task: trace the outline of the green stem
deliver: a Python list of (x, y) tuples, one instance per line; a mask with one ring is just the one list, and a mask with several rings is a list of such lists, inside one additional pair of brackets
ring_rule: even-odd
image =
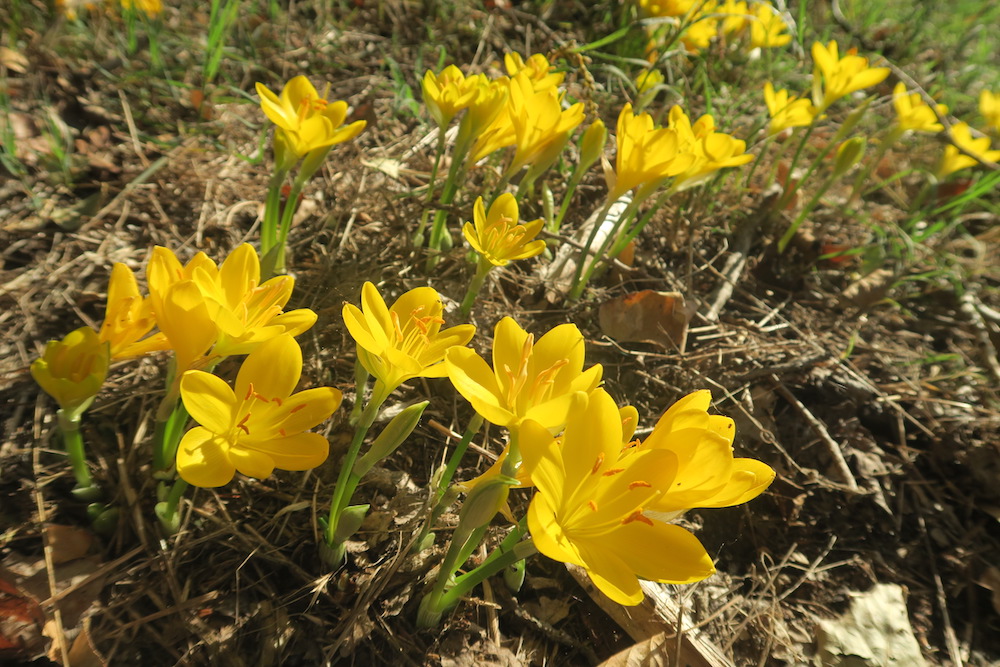
[(80, 417), (68, 415), (61, 408), (57, 413), (59, 429), (62, 435), (64, 446), (71, 464), (76, 483), (73, 493), (82, 499), (93, 501), (101, 495), (100, 490), (93, 482), (89, 470), (86, 458), (85, 447), (80, 428)]
[(180, 501), (189, 485), (185, 480), (178, 478), (174, 482), (171, 487), (166, 499), (155, 506), (154, 511), (164, 529), (170, 534), (176, 533), (179, 528), (180, 521), (177, 512)]
[(567, 212), (573, 196), (583, 176), (584, 170), (576, 169), (571, 176), (566, 189), (558, 214), (549, 228), (549, 232), (557, 235)]
[(590, 250), (602, 225), (607, 217), (614, 202), (609, 197), (605, 204), (598, 214), (594, 225), (591, 230), (586, 243), (580, 251), (580, 256), (574, 273), (572, 289), (568, 298), (572, 301), (578, 299), (586, 285), (583, 279), (584, 266), (587, 262), (590, 256)]
[(806, 217), (815, 207), (821, 198), (836, 179), (837, 175), (835, 173), (830, 175), (819, 190), (814, 195), (807, 204), (797, 216), (778, 242), (778, 254), (783, 253), (785, 249)]
[[(587, 265), (581, 279), (576, 283), (568, 296), (571, 301), (578, 299), (587, 285), (598, 269), (605, 267), (608, 263), (608, 251), (618, 238), (621, 229), (633, 217), (644, 198), (637, 192), (615, 223), (613, 228), (600, 245), (590, 262), (582, 262), (577, 268), (579, 273), (580, 267)], [(592, 232), (591, 237), (588, 241), (588, 250), (593, 242), (595, 228)], [(606, 219), (607, 212), (603, 215)]]
[[(168, 415), (164, 420), (158, 418), (155, 425), (153, 459), (154, 474), (167, 472), (173, 468), (177, 450), (187, 422), (188, 414), (183, 402), (173, 396), (173, 405)], [(172, 397), (168, 396), (163, 399), (168, 402)]]
[(381, 407), (392, 391), (383, 384), (381, 380), (377, 380), (368, 403), (356, 428), (354, 437), (344, 458), (331, 502), (324, 539), (327, 545), (332, 549), (338, 563), (344, 558), (343, 545), (336, 540), (337, 527), (359, 480), (352, 472), (363, 442)]
[(453, 478), (458, 466), (473, 438), (481, 429), (484, 419), (482, 416), (476, 413), (470, 421), (468, 426), (463, 435), (462, 439), (456, 447), (448, 461), (446, 468), (435, 492), (435, 498), (438, 502), (444, 495)]
[(425, 239), (425, 231), (431, 208), (429, 206), (433, 198), (437, 178), (446, 143), (446, 127), (440, 127), (439, 131), (435, 155), (430, 176), (427, 187), (428, 189), (418, 229), (413, 238), (413, 245), (418, 248), (423, 246)]
[[(803, 134), (794, 154), (788, 170), (784, 190), (776, 205), (776, 210), (783, 210), (791, 200), (801, 183), (805, 180), (804, 178), (796, 182), (792, 185), (794, 172), (803, 150), (809, 138), (816, 127), (815, 119), (807, 128)], [(816, 119), (820, 116), (817, 114)]]
[(278, 232), (277, 252), (272, 275), (287, 273), (285, 263), (287, 240), (292, 224), (293, 218), (298, 206), (298, 200), (306, 181), (296, 178), (293, 183), (283, 211)]
[[(467, 112), (461, 121), (452, 156), (452, 160), (439, 202), (442, 207), (450, 205), (453, 201), (458, 189), (458, 185), (461, 180), (459, 177), (464, 171), (466, 159), (471, 148), (474, 138), (472, 134), (471, 117)], [(447, 233), (446, 223), (447, 219), (447, 211), (441, 208), (435, 213), (428, 245), (431, 250), (441, 252), (444, 237)], [(427, 271), (432, 270), (439, 259), (435, 254), (427, 258)]]
[(260, 239), (260, 254), (262, 258), (268, 254), (277, 243), (277, 230), (281, 206), (281, 190), (287, 175), (287, 171), (277, 169), (272, 176), (268, 189), (263, 218), (261, 222)]
[(354, 374), (355, 396), (355, 400), (349, 418), (349, 424), (356, 427), (361, 418), (364, 407), (364, 396), (369, 374), (368, 370), (362, 364), (360, 358), (356, 358)]
[(904, 134), (900, 129), (898, 125), (894, 125), (889, 131), (879, 145), (877, 150), (866, 168), (860, 171), (856, 177), (853, 186), (851, 194), (848, 199), (849, 202), (855, 201), (862, 193), (863, 186), (876, 168), (884, 155)]
[(493, 266), (485, 257), (479, 255), (478, 259), (476, 272), (470, 284), (460, 307), (460, 312), (463, 318), (468, 318), (472, 308), (486, 278)]

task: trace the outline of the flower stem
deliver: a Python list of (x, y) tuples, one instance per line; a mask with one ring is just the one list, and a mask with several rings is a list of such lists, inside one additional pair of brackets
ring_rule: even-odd
[(270, 252), (277, 242), (277, 228), (280, 215), (281, 201), (281, 190), (287, 174), (285, 170), (276, 169), (272, 176), (269, 186), (265, 203), (265, 209), (263, 218), (261, 222), (260, 239), (260, 254), (262, 259)]
[(493, 266), (486, 258), (480, 255), (478, 259), (476, 272), (470, 284), (460, 307), (460, 313), (463, 318), (468, 318), (471, 312), (472, 308), (486, 278)]
[(430, 210), (429, 205), (433, 198), (437, 178), (446, 143), (446, 127), (440, 127), (439, 130), (435, 155), (430, 176), (427, 187), (428, 189), (417, 232), (413, 236), (413, 245), (418, 248), (423, 246), (425, 239), (425, 230), (430, 214)]
[(158, 503), (155, 508), (155, 513), (161, 524), (169, 534), (173, 534), (177, 532), (180, 523), (177, 511), (179, 506), (180, 501), (189, 485), (184, 479), (177, 478), (172, 485), (165, 501)]
[[(598, 214), (584, 247), (580, 252), (580, 257), (575, 270), (572, 288), (569, 295), (571, 301), (578, 299), (586, 285), (586, 283), (583, 279), (585, 265), (589, 259), (591, 248), (603, 223), (607, 217), (614, 202), (609, 197), (604, 206)], [(596, 255), (593, 260), (596, 261)]]
[(57, 411), (58, 424), (63, 440), (65, 449), (68, 455), (76, 482), (76, 486), (73, 490), (74, 495), (84, 500), (93, 501), (101, 496), (101, 489), (93, 483), (86, 460), (85, 447), (80, 428), (80, 417), (69, 415), (61, 409)]
[[(155, 425), (153, 459), (154, 474), (170, 471), (173, 467), (177, 451), (188, 417), (188, 413), (182, 401), (172, 396), (173, 404), (166, 418), (162, 420), (158, 417)], [(171, 400), (171, 396), (169, 395), (163, 398), (166, 403)]]
[(392, 391), (377, 379), (368, 403), (356, 427), (354, 437), (344, 458), (332, 498), (324, 536), (325, 543), (330, 550), (329, 560), (331, 565), (336, 566), (342, 562), (345, 555), (343, 540), (337, 540), (337, 528), (360, 479), (352, 472), (363, 442), (381, 407)]
[(283, 210), (278, 232), (277, 251), (274, 262), (273, 270), (268, 273), (267, 277), (286, 273), (285, 261), (287, 246), (287, 240), (295, 213), (298, 207), (299, 196), (307, 181), (297, 177), (293, 182)]
[(444, 495), (447, 488), (453, 478), (459, 464), (473, 438), (481, 429), (484, 419), (482, 416), (476, 413), (470, 421), (468, 426), (463, 435), (462, 439), (456, 447), (448, 461), (445, 471), (441, 479), (435, 492), (435, 496), (436, 500), (440, 500)]

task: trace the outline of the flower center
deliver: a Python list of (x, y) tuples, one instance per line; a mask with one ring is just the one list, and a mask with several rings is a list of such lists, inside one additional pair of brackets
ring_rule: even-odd
[(534, 335), (529, 333), (522, 347), (520, 359), (516, 371), (504, 363), (503, 372), (507, 378), (507, 388), (504, 397), (508, 407), (521, 414), (517, 409), (519, 400), (523, 398), (524, 402), (522, 406), (525, 411), (528, 407), (542, 403), (549, 397), (557, 375), (560, 369), (569, 363), (568, 359), (563, 358), (556, 361), (549, 367), (536, 373), (533, 379), (529, 378), (529, 363), (533, 351)]
[(419, 359), (421, 355), (430, 344), (430, 335), (434, 325), (440, 326), (444, 324), (444, 320), (436, 315), (422, 315), (426, 307), (420, 306), (412, 311), (405, 325), (401, 326), (399, 315), (394, 311), (390, 311), (390, 318), (393, 326), (395, 337), (395, 347), (412, 358)]

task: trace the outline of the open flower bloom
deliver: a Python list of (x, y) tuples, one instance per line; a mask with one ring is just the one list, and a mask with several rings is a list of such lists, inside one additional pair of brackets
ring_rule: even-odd
[(716, 10), (716, 12), (726, 17), (722, 20), (722, 33), (727, 34), (739, 32), (746, 26), (750, 16), (750, 12), (748, 4), (745, 0), (725, 0)]
[(648, 15), (659, 17), (684, 16), (692, 9), (699, 0), (638, 0), (639, 7)]
[(771, 82), (766, 82), (764, 90), (764, 97), (771, 119), (768, 131), (769, 135), (777, 134), (789, 128), (808, 126), (812, 124), (816, 116), (816, 109), (809, 99), (790, 96), (787, 90), (775, 90)]
[(290, 80), (283, 88), (280, 95), (276, 95), (260, 82), (255, 85), (261, 99), (260, 104), (264, 113), (277, 127), (275, 134), (275, 150), (276, 160), (280, 169), (289, 169), (300, 159), (306, 156), (308, 165), (303, 168), (315, 170), (331, 146), (353, 139), (364, 129), (366, 122), (362, 120), (344, 126), (348, 108), (345, 101), (329, 102), (320, 96), (306, 76), (299, 75)]
[(595, 365), (584, 371), (585, 346), (583, 336), (574, 324), (565, 324), (555, 327), (536, 341), (533, 335), (526, 333), (511, 317), (504, 317), (495, 326), (493, 345), (493, 368), (470, 348), (455, 348), (449, 351), (445, 360), (446, 372), (456, 388), (488, 422), (514, 429), (523, 419), (532, 419), (547, 429), (558, 432), (564, 425), (573, 394), (592, 391), (602, 379), (603, 367)]
[(751, 48), (772, 48), (787, 45), (791, 40), (791, 35), (787, 32), (788, 26), (778, 13), (768, 3), (757, 4), (750, 23), (751, 32), (750, 41)]
[(995, 131), (1000, 132), (1000, 92), (995, 93), (985, 89), (981, 91), (979, 98), (979, 108), (980, 112), (987, 124)]
[(990, 150), (990, 138), (986, 137), (974, 138), (967, 123), (962, 122), (951, 126), (950, 137), (954, 144), (948, 144), (945, 149), (936, 173), (940, 180), (956, 171), (977, 165), (979, 163), (973, 157), (960, 153), (956, 145), (984, 160), (993, 161), (1000, 161), (1000, 150)]
[(826, 45), (816, 41), (811, 48), (814, 62), (813, 83), (813, 101), (817, 108), (817, 112), (822, 112), (839, 99), (852, 93), (882, 82), (889, 75), (889, 68), (879, 67), (870, 67), (868, 59), (857, 55), (853, 48), (844, 57), (840, 58), (837, 42), (832, 40)]
[(113, 267), (109, 283), (105, 317), (99, 333), (100, 340), (108, 342), (112, 359), (121, 359), (139, 356), (154, 351), (169, 349), (170, 343), (161, 332), (143, 339), (156, 324), (151, 301), (140, 294), (135, 276), (125, 264), (116, 263)]
[(533, 85), (533, 89), (537, 92), (550, 88), (555, 88), (562, 84), (565, 77), (565, 72), (556, 72), (554, 67), (542, 53), (533, 54), (526, 62), (518, 52), (509, 52), (504, 55), (505, 68), (510, 76), (513, 77), (525, 70)]
[(514, 173), (525, 165), (536, 165), (547, 166), (554, 162), (566, 144), (570, 135), (584, 119), (583, 103), (577, 103), (564, 110), (561, 104), (560, 95), (555, 87), (546, 87), (537, 91), (529, 69), (525, 68), (510, 79), (506, 113), (498, 117), (484, 135), (478, 139), (473, 151), (473, 163), (505, 145), (515, 145), (515, 152), (507, 172)]
[(474, 206), (474, 223), (466, 222), (463, 228), (463, 233), (470, 246), (482, 257), (495, 266), (503, 266), (514, 260), (532, 257), (542, 253), (546, 243), (542, 240), (534, 240), (544, 224), (544, 220), (540, 219), (522, 224), (518, 223), (518, 205), (513, 195), (509, 193), (501, 194), (486, 213), (482, 197), (478, 197)]
[[(942, 131), (943, 127), (933, 109), (924, 102), (919, 93), (908, 94), (904, 83), (900, 81), (896, 84), (893, 94), (893, 102), (897, 115), (897, 126), (900, 131), (910, 131), (935, 133)], [(939, 104), (935, 106), (938, 114), (946, 114), (948, 110), (947, 106)]]
[(548, 557), (583, 567), (597, 587), (615, 602), (627, 605), (637, 604), (644, 598), (638, 578), (676, 584), (696, 582), (715, 573), (713, 562), (697, 538), (681, 527), (649, 519), (644, 512), (677, 478), (678, 462), (675, 453), (662, 449), (649, 449), (620, 458), (623, 435), (621, 414), (613, 399), (603, 390), (596, 390), (588, 396), (578, 393), (569, 412), (565, 433), (557, 439), (535, 422), (525, 421), (521, 430), (521, 447), (524, 463), (537, 489), (528, 511), (528, 526), (536, 548)]
[(609, 200), (613, 202), (634, 188), (647, 183), (656, 183), (666, 178), (682, 173), (693, 163), (693, 156), (680, 151), (680, 142), (677, 132), (672, 128), (656, 128), (649, 113), (633, 114), (631, 104), (626, 104), (619, 115), (617, 126), (617, 151), (615, 173), (606, 175), (609, 189)]
[(744, 141), (736, 139), (726, 133), (716, 132), (714, 118), (706, 113), (693, 124), (680, 106), (674, 106), (669, 113), (670, 128), (675, 130), (678, 136), (682, 152), (689, 156), (690, 163), (682, 173), (678, 174), (674, 185), (674, 189), (686, 189), (706, 180), (713, 174), (723, 168), (743, 165), (752, 160), (753, 156), (745, 152), (746, 145)]
[(438, 75), (428, 69), (422, 80), (422, 87), (424, 103), (440, 129), (444, 129), (460, 111), (469, 107), (476, 101), (481, 89), (489, 83), (485, 75), (479, 74), (466, 77), (455, 65), (449, 65)]
[(362, 291), (362, 309), (347, 303), (343, 309), (343, 317), (350, 335), (356, 340), (358, 357), (365, 369), (384, 385), (385, 392), (390, 392), (406, 380), (416, 377), (442, 377), (448, 374), (443, 362), (447, 351), (466, 345), (475, 333), (474, 325), (459, 325), (442, 330), (443, 321), (443, 306), (437, 292), (429, 287), (418, 287), (403, 294), (389, 308), (372, 282), (365, 282)]
[(635, 83), (638, 94), (641, 96), (648, 92), (652, 92), (658, 86), (664, 82), (664, 76), (658, 69), (645, 69), (635, 79)]
[(143, 13), (152, 18), (159, 16), (162, 12), (162, 0), (121, 0), (121, 5), (123, 9), (134, 9)]
[(706, 2), (701, 7), (695, 16), (691, 17), (690, 22), (680, 37), (682, 43), (688, 52), (693, 53), (706, 49), (717, 35), (719, 27), (719, 20), (714, 17), (714, 3)]
[(755, 459), (734, 458), (732, 446), (735, 434), (734, 421), (728, 417), (707, 414), (712, 395), (707, 389), (688, 394), (676, 402), (663, 414), (646, 440), (621, 452), (623, 461), (642, 452), (656, 450), (673, 452), (675, 459), (675, 474), (672, 483), (663, 492), (645, 506), (646, 516), (663, 521), (670, 521), (690, 508), (717, 508), (742, 504), (760, 495), (773, 481), (775, 473), (768, 465)]
[(292, 394), (301, 375), (302, 359), (300, 347), (290, 335), (281, 335), (268, 341), (249, 354), (239, 370), (234, 389), (219, 377), (203, 371), (187, 371), (181, 380), (180, 389), (185, 408), (200, 425), (188, 431), (180, 441), (176, 462), (178, 475), (190, 484), (202, 487), (216, 487), (229, 483), (236, 471), (251, 477), (267, 478), (276, 468), (293, 471), (308, 470), (321, 464), (328, 456), (329, 442), (320, 434), (305, 432), (326, 420), (341, 403), (341, 392), (335, 388), (319, 387)]
[(110, 359), (109, 344), (100, 340), (97, 333), (89, 327), (84, 326), (68, 334), (60, 341), (49, 341), (46, 345), (43, 355), (31, 364), (29, 372), (42, 389), (57, 401), (61, 410), (71, 414), (70, 418), (77, 417), (88, 407), (101, 388), (106, 378)]
[(249, 244), (241, 244), (219, 267), (203, 253), (199, 253), (184, 267), (172, 252), (162, 247), (155, 247), (147, 271), (150, 295), (158, 325), (175, 351), (179, 373), (188, 369), (211, 348), (213, 356), (221, 357), (247, 353), (263, 342), (281, 334), (297, 335), (312, 326), (316, 319), (315, 313), (307, 308), (282, 312), (295, 286), (292, 276), (278, 276), (260, 284), (260, 266), (257, 254)]

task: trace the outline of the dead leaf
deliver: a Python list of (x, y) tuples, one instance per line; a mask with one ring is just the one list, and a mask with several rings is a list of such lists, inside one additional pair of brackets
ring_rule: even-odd
[(865, 308), (872, 305), (885, 298), (895, 281), (895, 275), (892, 270), (884, 269), (878, 269), (856, 281), (843, 290), (841, 297), (842, 301), (860, 308)]
[(56, 565), (68, 562), (85, 556), (93, 542), (93, 535), (87, 530), (72, 526), (49, 524), (44, 527), (45, 538), (52, 551), (52, 560)]
[(21, 53), (7, 47), (0, 47), (0, 63), (5, 68), (13, 72), (20, 73), (24, 73), (27, 69), (29, 65), (28, 59)]
[(599, 322), (603, 333), (619, 342), (645, 342), (659, 345), (669, 350), (683, 350), (685, 345), (687, 329), (690, 318), (683, 295), (675, 292), (657, 292), (650, 289), (631, 293), (604, 303), (599, 310)]
[(676, 645), (676, 638), (667, 639), (664, 633), (660, 633), (625, 649), (617, 653), (602, 663), (598, 667), (672, 667), (675, 663), (670, 654), (670, 649)]
[(817, 647), (820, 664), (826, 667), (919, 667), (926, 665), (910, 624), (902, 587), (894, 584), (877, 584), (867, 592), (854, 594), (850, 609), (840, 619), (820, 621), (817, 630)]
[(28, 594), (20, 589), (12, 580), (16, 576), (0, 567), (0, 658), (26, 658), (39, 650), (44, 643), (41, 632), (45, 619), (41, 606)]
[(995, 611), (1000, 615), (1000, 569), (994, 566), (990, 566), (986, 570), (978, 579), (977, 583), (991, 592), (991, 599), (992, 605)]

